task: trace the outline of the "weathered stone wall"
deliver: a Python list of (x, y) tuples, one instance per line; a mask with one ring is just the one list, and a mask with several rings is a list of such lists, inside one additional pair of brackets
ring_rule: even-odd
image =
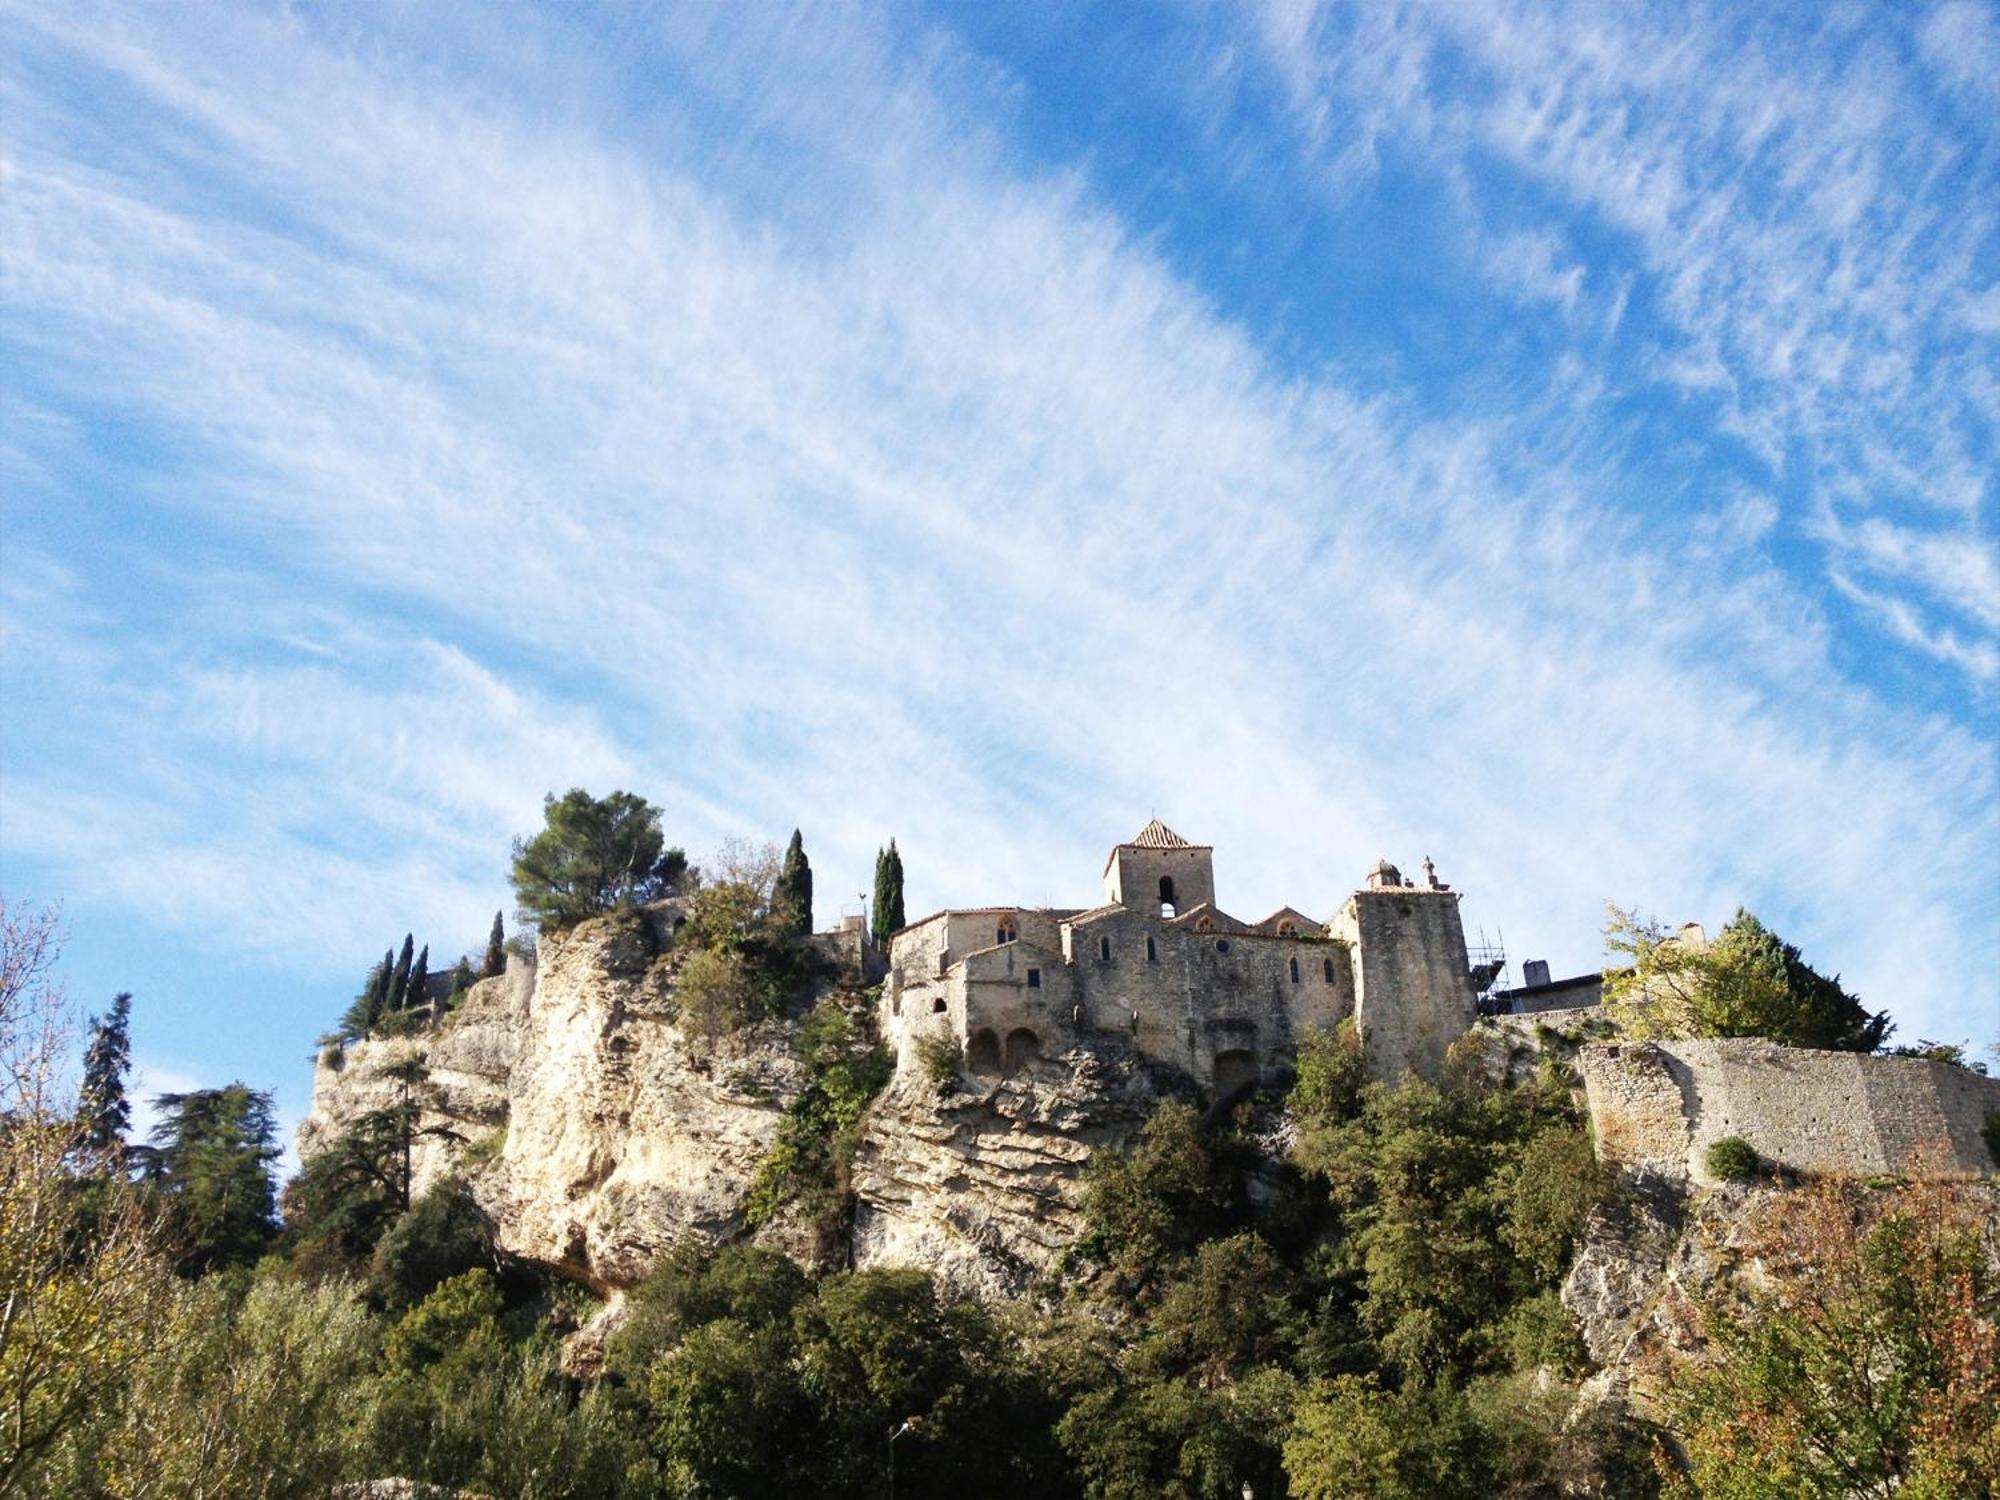
[(1155, 914), (1160, 911), (1162, 877), (1172, 880), (1172, 905), (1182, 914), (1203, 903), (1214, 904), (1216, 899), (1211, 850), (1201, 847), (1164, 848), (1121, 845), (1114, 850), (1105, 869), (1106, 901)]
[(2000, 1082), (1941, 1061), (1788, 1048), (1760, 1039), (1717, 1040), (1587, 1045), (1579, 1054), (1599, 1155), (1607, 1161), (1707, 1183), (1706, 1150), (1719, 1138), (1740, 1135), (1767, 1159), (1799, 1171), (1839, 1175), (1897, 1174), (1920, 1165), (1926, 1152), (1938, 1152), (1937, 1171), (1987, 1175), (1996, 1169), (1980, 1132), (1987, 1112), (2000, 1109)]
[(1329, 927), (1352, 946), (1356, 968), (1356, 1012), (1371, 1075), (1392, 1080), (1408, 1068), (1427, 1078), (1439, 1075), (1447, 1050), (1475, 1021), (1476, 1008), (1456, 893), (1427, 887), (1394, 886), (1355, 892)]

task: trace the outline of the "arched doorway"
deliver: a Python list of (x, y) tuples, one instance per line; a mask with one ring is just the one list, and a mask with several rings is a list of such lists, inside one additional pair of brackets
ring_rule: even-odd
[(1217, 1052), (1214, 1062), (1214, 1090), (1218, 1099), (1226, 1097), (1257, 1081), (1261, 1073), (1254, 1052), (1242, 1049)]
[(1040, 1043), (1036, 1033), (1026, 1028), (1016, 1028), (1006, 1036), (1004, 1052), (1004, 1071), (1010, 1075), (1035, 1062), (1040, 1056)]
[(983, 1028), (973, 1034), (969, 1041), (967, 1049), (967, 1066), (970, 1073), (977, 1075), (994, 1075), (1001, 1071), (1001, 1052), (999, 1040), (991, 1028)]

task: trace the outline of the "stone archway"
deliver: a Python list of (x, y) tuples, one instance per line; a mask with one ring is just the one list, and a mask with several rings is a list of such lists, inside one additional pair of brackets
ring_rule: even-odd
[(1254, 1052), (1246, 1049), (1234, 1049), (1216, 1053), (1214, 1061), (1214, 1092), (1218, 1099), (1225, 1098), (1256, 1082), (1260, 1076), (1260, 1069)]
[(969, 1040), (966, 1054), (968, 1071), (975, 1075), (993, 1075), (1001, 1072), (1001, 1051), (999, 1039), (991, 1028), (982, 1028), (974, 1033)]
[(1004, 1051), (1004, 1071), (1011, 1076), (1039, 1059), (1041, 1053), (1039, 1037), (1035, 1032), (1027, 1028), (1015, 1028), (1006, 1036)]

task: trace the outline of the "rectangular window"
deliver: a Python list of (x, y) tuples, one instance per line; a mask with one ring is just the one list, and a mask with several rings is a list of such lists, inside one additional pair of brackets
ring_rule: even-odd
[(1027, 968), (1027, 987), (1032, 988), (1041, 988), (1041, 971), (1037, 968)]
[(1148, 962), (1153, 962), (1157, 960), (1157, 951), (1155, 939), (1149, 935), (1146, 940), (1146, 957)]
[(1099, 953), (1101, 961), (1109, 961), (1111, 954), (1111, 944), (1108, 936), (1102, 936), (1099, 941)]

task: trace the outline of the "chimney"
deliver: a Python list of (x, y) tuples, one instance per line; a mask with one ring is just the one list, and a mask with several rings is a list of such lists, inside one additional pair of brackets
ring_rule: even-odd
[(1549, 962), (1545, 960), (1537, 959), (1524, 961), (1522, 970), (1524, 987), (1532, 987), (1546, 985), (1551, 982)]

